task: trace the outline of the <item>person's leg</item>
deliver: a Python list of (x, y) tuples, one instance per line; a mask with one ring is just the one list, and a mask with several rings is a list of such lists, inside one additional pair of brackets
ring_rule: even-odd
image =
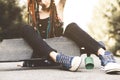
[[(100, 59), (101, 61), (101, 65), (105, 67), (107, 69), (105, 70), (110, 69), (119, 69), (120, 71), (120, 65), (118, 65), (113, 57), (113, 54), (110, 52), (105, 50), (105, 47), (100, 44), (88, 34), (84, 31), (75, 23), (72, 23), (68, 25), (64, 33), (64, 36), (69, 38), (75, 42), (79, 47), (85, 47), (85, 49), (91, 53), (93, 53), (97, 55)], [(110, 62), (110, 66), (109, 64)]]
[(35, 29), (31, 26), (27, 25), (20, 28), (21, 32), (20, 30), (21, 34), (20, 32), (21, 35), (24, 39), (33, 49), (34, 51), (35, 49), (35, 53), (39, 53), (35, 55), (38, 55), (40, 57), (41, 56), (42, 57), (46, 57), (47, 56), (48, 57), (50, 52), (53, 51), (57, 51), (55, 50), (48, 45), (45, 41), (43, 41), (42, 37), (38, 34), (36, 30), (33, 30)]
[(81, 58), (77, 56), (73, 57), (71, 56), (67, 56), (63, 54), (59, 53), (58, 53), (52, 48), (44, 41), (43, 40), (33, 28), (34, 27), (32, 27), (28, 25), (25, 26), (20, 28), (21, 32), (20, 30), (22, 36), (25, 40), (32, 48), (38, 52), (40, 56), (42, 56), (46, 57), (46, 56), (51, 58), (54, 62), (62, 64), (65, 68), (66, 69), (72, 71), (76, 71), (78, 69), (81, 62)]
[(94, 54), (97, 54), (99, 48), (104, 48), (105, 50), (105, 47), (100, 44), (87, 33), (83, 30), (75, 23), (73, 23), (69, 24), (66, 28), (65, 33), (64, 31), (64, 36), (72, 40), (80, 47), (84, 47), (86, 51)]

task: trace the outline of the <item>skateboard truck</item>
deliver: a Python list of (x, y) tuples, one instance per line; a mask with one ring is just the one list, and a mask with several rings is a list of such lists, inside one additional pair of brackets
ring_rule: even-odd
[(85, 53), (87, 53), (87, 56), (84, 60), (85, 64), (85, 68), (88, 69), (93, 69), (94, 67), (94, 61), (92, 57), (89, 55), (91, 55), (88, 50), (87, 52), (84, 47), (81, 47), (80, 49), (81, 55)]

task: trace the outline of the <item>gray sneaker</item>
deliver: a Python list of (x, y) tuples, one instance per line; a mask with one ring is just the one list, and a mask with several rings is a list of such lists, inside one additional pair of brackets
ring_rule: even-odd
[(58, 54), (56, 58), (56, 62), (62, 64), (62, 65), (65, 70), (76, 71), (77, 71), (81, 63), (81, 57), (77, 56), (73, 57), (74, 56), (67, 56), (63, 54), (59, 53), (61, 54)]

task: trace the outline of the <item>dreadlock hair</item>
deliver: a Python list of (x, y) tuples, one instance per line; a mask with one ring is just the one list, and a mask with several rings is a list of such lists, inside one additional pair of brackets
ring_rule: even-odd
[[(53, 0), (51, 0), (50, 6), (46, 9), (46, 11), (50, 11), (50, 17), (48, 23), (47, 31), (47, 35), (46, 38), (57, 37), (62, 35), (63, 31), (62, 24), (63, 26), (63, 24), (58, 17), (57, 10), (55, 3), (55, 1)], [(38, 3), (42, 2), (40, 1), (42, 0), (37, 0)]]
[[(51, 27), (49, 32), (48, 37), (54, 37), (61, 36), (61, 35), (63, 31), (62, 24), (63, 26), (63, 24), (58, 17), (57, 10), (55, 3), (55, 1), (53, 0), (51, 0), (50, 9), (50, 25)], [(60, 28), (61, 28), (61, 29), (60, 30)]]

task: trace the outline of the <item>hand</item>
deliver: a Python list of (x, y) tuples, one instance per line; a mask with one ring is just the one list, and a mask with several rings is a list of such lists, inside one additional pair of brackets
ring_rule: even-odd
[(63, 21), (63, 15), (62, 14), (58, 14), (58, 19), (61, 21)]

